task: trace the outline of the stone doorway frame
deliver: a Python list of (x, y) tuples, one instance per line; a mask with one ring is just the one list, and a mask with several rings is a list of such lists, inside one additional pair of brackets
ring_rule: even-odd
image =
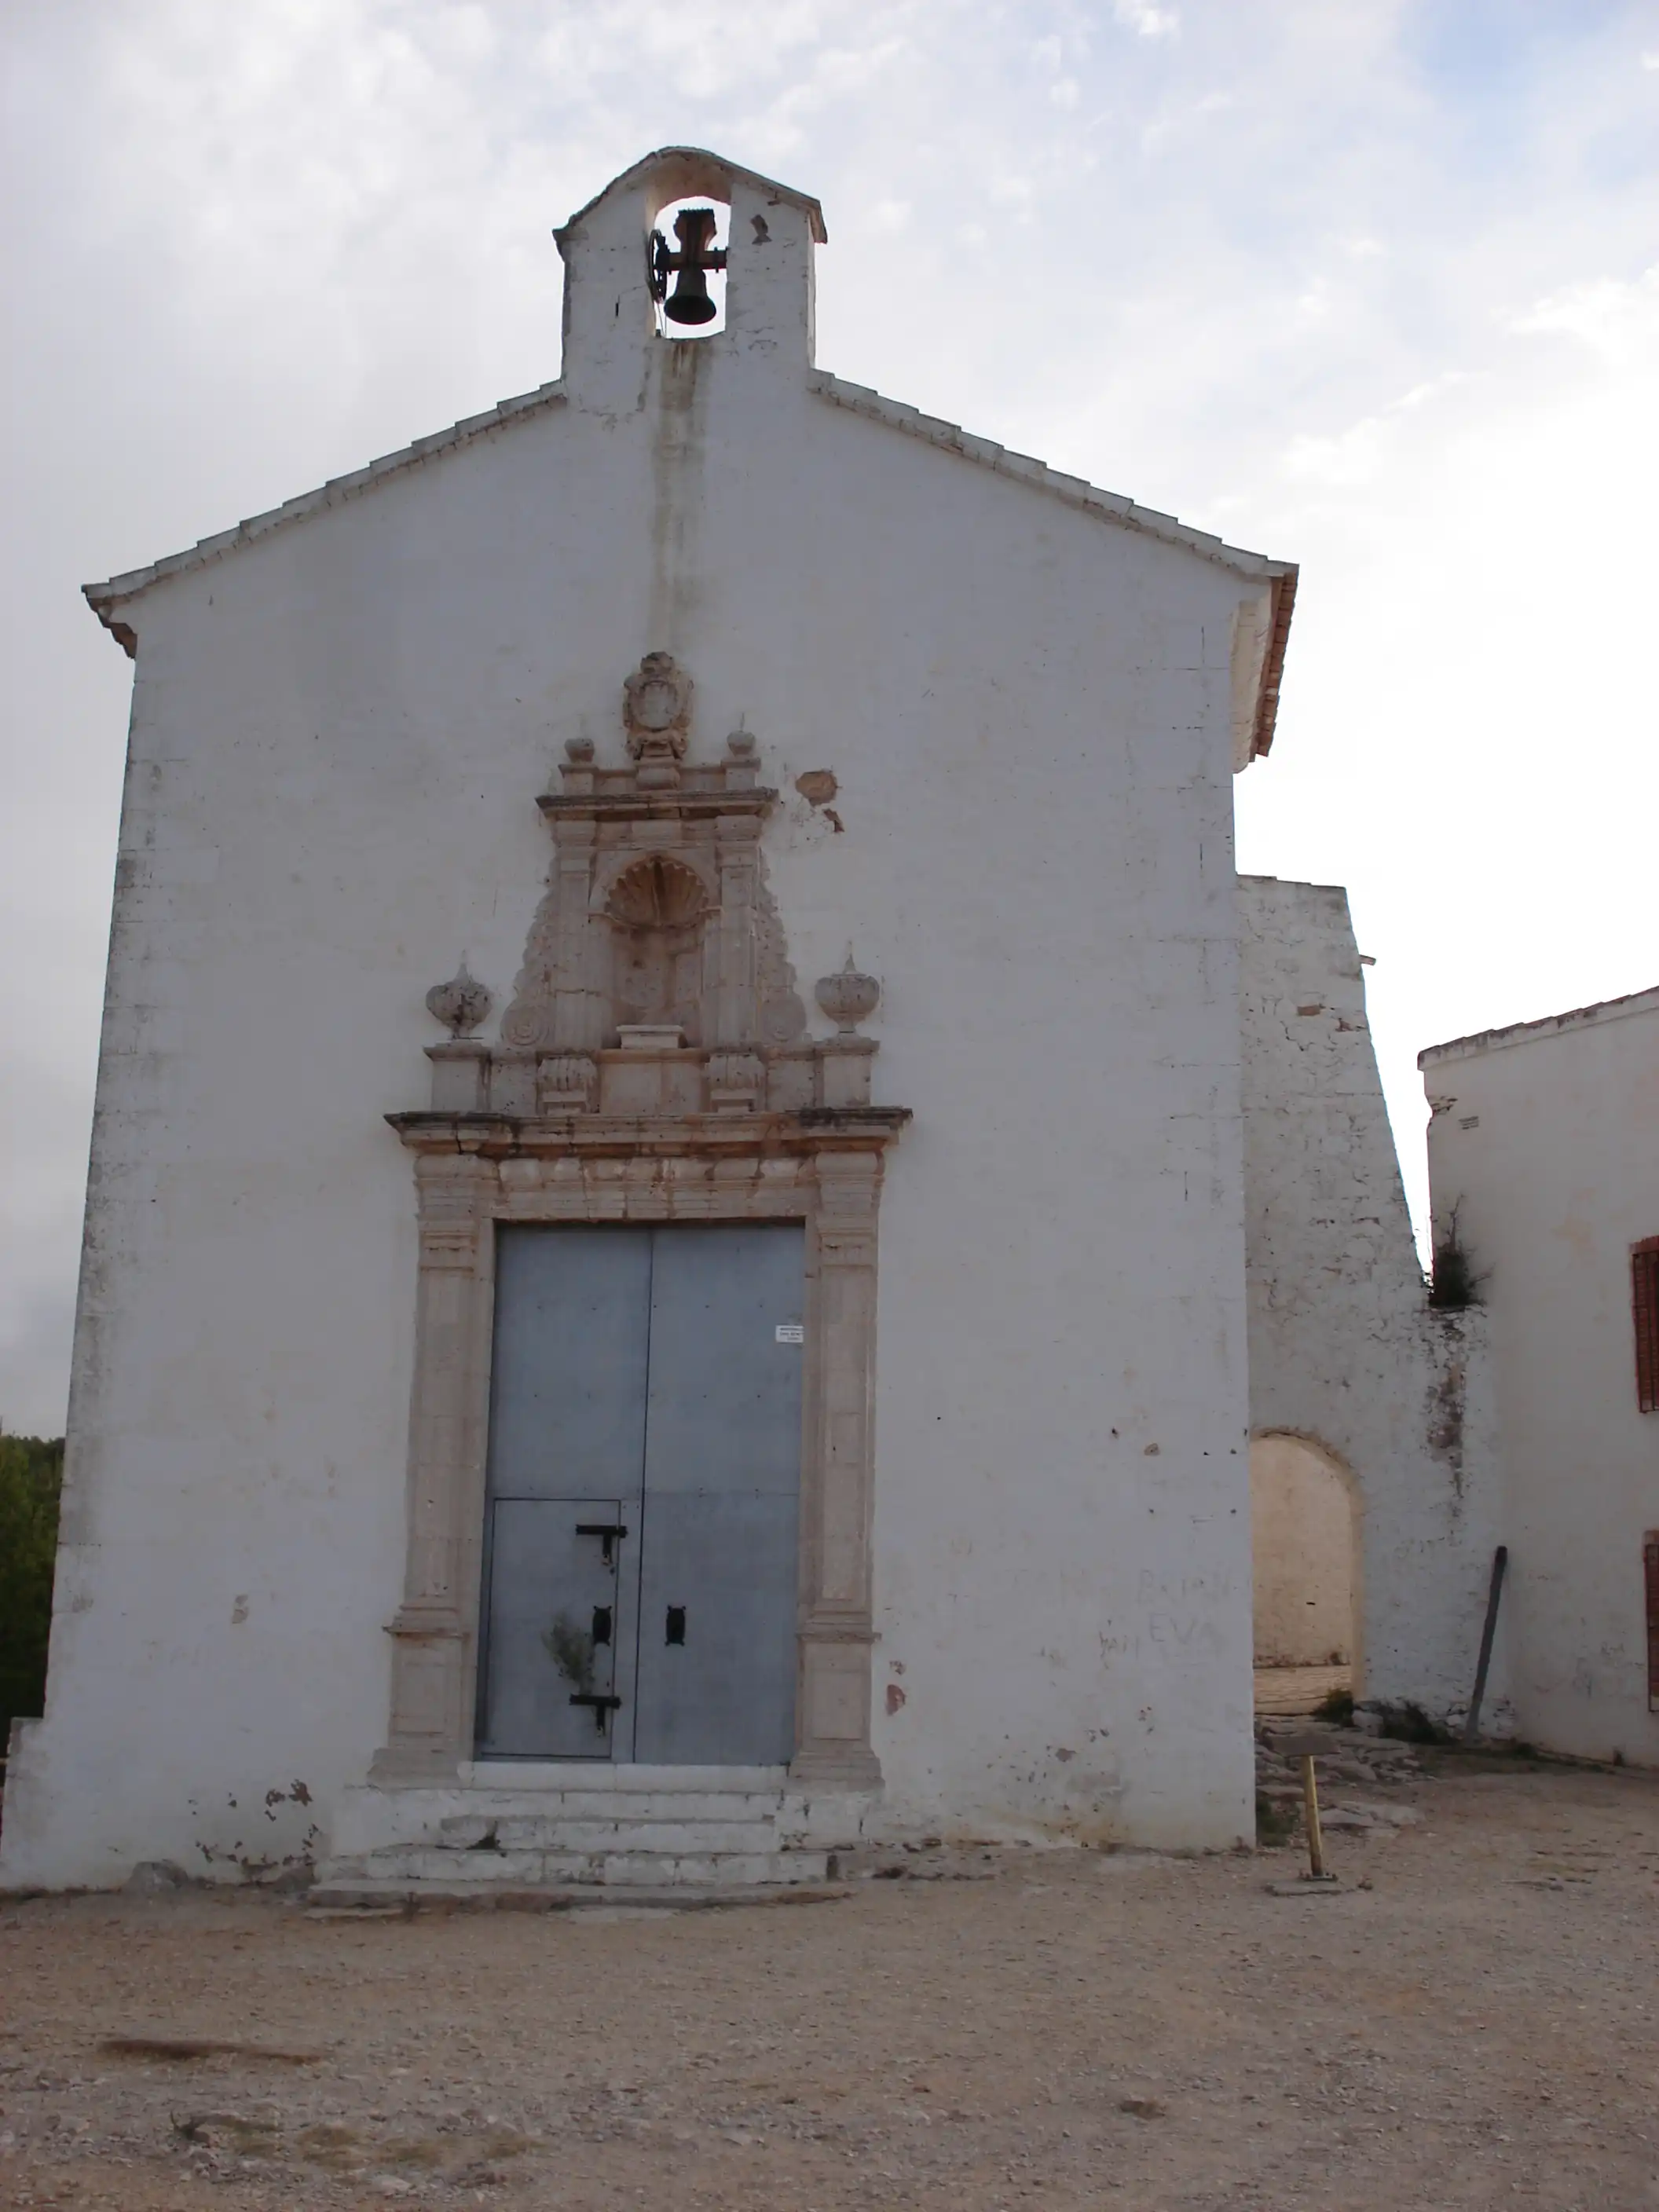
[(537, 1122), (493, 1112), (419, 1112), (388, 1116), (415, 1158), (420, 1246), (403, 1600), (388, 1631), (393, 1640), (389, 1734), (369, 1773), (378, 1785), (453, 1782), (473, 1754), (494, 1305), (495, 1224), (803, 1221), (806, 1236), (794, 1779), (849, 1789), (878, 1788), (882, 1775), (871, 1745), (873, 1421), (878, 1213), (885, 1150), (910, 1117), (905, 1109), (860, 1105), (778, 1113), (640, 1119), (591, 1113)]

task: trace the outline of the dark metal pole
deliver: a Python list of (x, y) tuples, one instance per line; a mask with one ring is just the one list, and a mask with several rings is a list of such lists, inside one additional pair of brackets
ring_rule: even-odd
[(1486, 1684), (1508, 1554), (1507, 1546), (1498, 1545), (1493, 1555), (1488, 1599), (1474, 1692), (1463, 1731), (1464, 1741), (1473, 1743), (1478, 1737), (1480, 1716)]

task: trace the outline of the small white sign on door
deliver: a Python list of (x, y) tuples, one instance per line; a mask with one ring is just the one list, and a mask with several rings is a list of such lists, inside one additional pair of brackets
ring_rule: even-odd
[(777, 1324), (775, 1332), (775, 1340), (781, 1344), (804, 1345), (804, 1324), (791, 1322)]

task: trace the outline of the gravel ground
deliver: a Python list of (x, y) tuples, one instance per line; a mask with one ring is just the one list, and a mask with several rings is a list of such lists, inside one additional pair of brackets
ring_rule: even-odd
[[(1329, 1834), (1341, 1893), (1279, 1899), (1265, 1885), (1295, 1874), (1293, 1847), (1203, 1861), (1070, 1850), (998, 1854), (975, 1880), (872, 1879), (824, 1903), (684, 1912), (465, 1913), (360, 1920), (312, 1917), (300, 1902), (244, 1892), (6, 1902), (0, 1909), (0, 2206), (108, 2206), (124, 2212), (331, 2212), (344, 2207), (703, 2208), (1546, 2208), (1604, 2212), (1659, 2206), (1659, 2124), (1655, 2104), (1659, 1778), (1424, 1753), (1424, 1767), (1351, 1759), (1372, 1824)], [(171, 2057), (108, 2047), (118, 2037), (215, 2039), (240, 2048)]]

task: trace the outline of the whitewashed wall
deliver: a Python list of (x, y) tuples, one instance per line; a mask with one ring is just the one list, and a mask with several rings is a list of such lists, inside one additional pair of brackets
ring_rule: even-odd
[(1659, 1765), (1659, 1717), (1648, 1710), (1642, 1538), (1659, 1523), (1659, 1414), (1640, 1413), (1636, 1389), (1630, 1246), (1659, 1232), (1659, 989), (1553, 1019), (1461, 1041), (1420, 1055), (1432, 1111), (1428, 1152), (1437, 1233), (1444, 1236), (1454, 1205), (1493, 1331), (1505, 1481), (1504, 1533), (1510, 1547), (1509, 1607), (1516, 1728), (1526, 1739), (1576, 1754)]
[[(672, 650), (696, 679), (694, 750), (710, 757), (743, 718), (788, 802), (767, 831), (766, 855), (803, 985), (855, 954), (885, 981), (877, 1097), (915, 1109), (884, 1200), (878, 1352), (876, 1740), (893, 1825), (1224, 1845), (1251, 1829), (1249, 1552), (1229, 684), (1235, 613), (1254, 587), (1228, 568), (868, 416), (810, 377), (805, 216), (734, 190), (729, 329), (696, 344), (655, 340), (637, 312), (644, 202), (596, 216), (573, 240), (564, 392), (143, 592), (124, 610), (139, 643), (71, 1414), (69, 1489), (47, 1717), (21, 1742), (4, 1836), (9, 1879), (99, 1883), (161, 1855), (222, 1875), (303, 1855), (386, 1732), (387, 1623), (399, 1594), (416, 1251), (410, 1164), (381, 1116), (425, 1102), (426, 988), (467, 958), (505, 1002), (550, 855), (536, 801), (568, 737), (621, 757), (620, 684), (648, 647)], [(839, 828), (793, 793), (805, 769), (834, 771)], [(769, 243), (743, 259), (758, 213)]]
[[(1251, 1422), (1255, 1436), (1290, 1433), (1322, 1446), (1353, 1483), (1360, 1534), (1357, 1581), (1356, 1690), (1363, 1699), (1417, 1705), (1437, 1720), (1461, 1717), (1473, 1686), (1493, 1549), (1499, 1540), (1495, 1412), (1486, 1316), (1436, 1311), (1428, 1305), (1366, 1019), (1363, 973), (1342, 890), (1255, 877), (1242, 878), (1244, 1107)], [(1486, 1717), (1503, 1723), (1504, 1650), (1495, 1659)]]

